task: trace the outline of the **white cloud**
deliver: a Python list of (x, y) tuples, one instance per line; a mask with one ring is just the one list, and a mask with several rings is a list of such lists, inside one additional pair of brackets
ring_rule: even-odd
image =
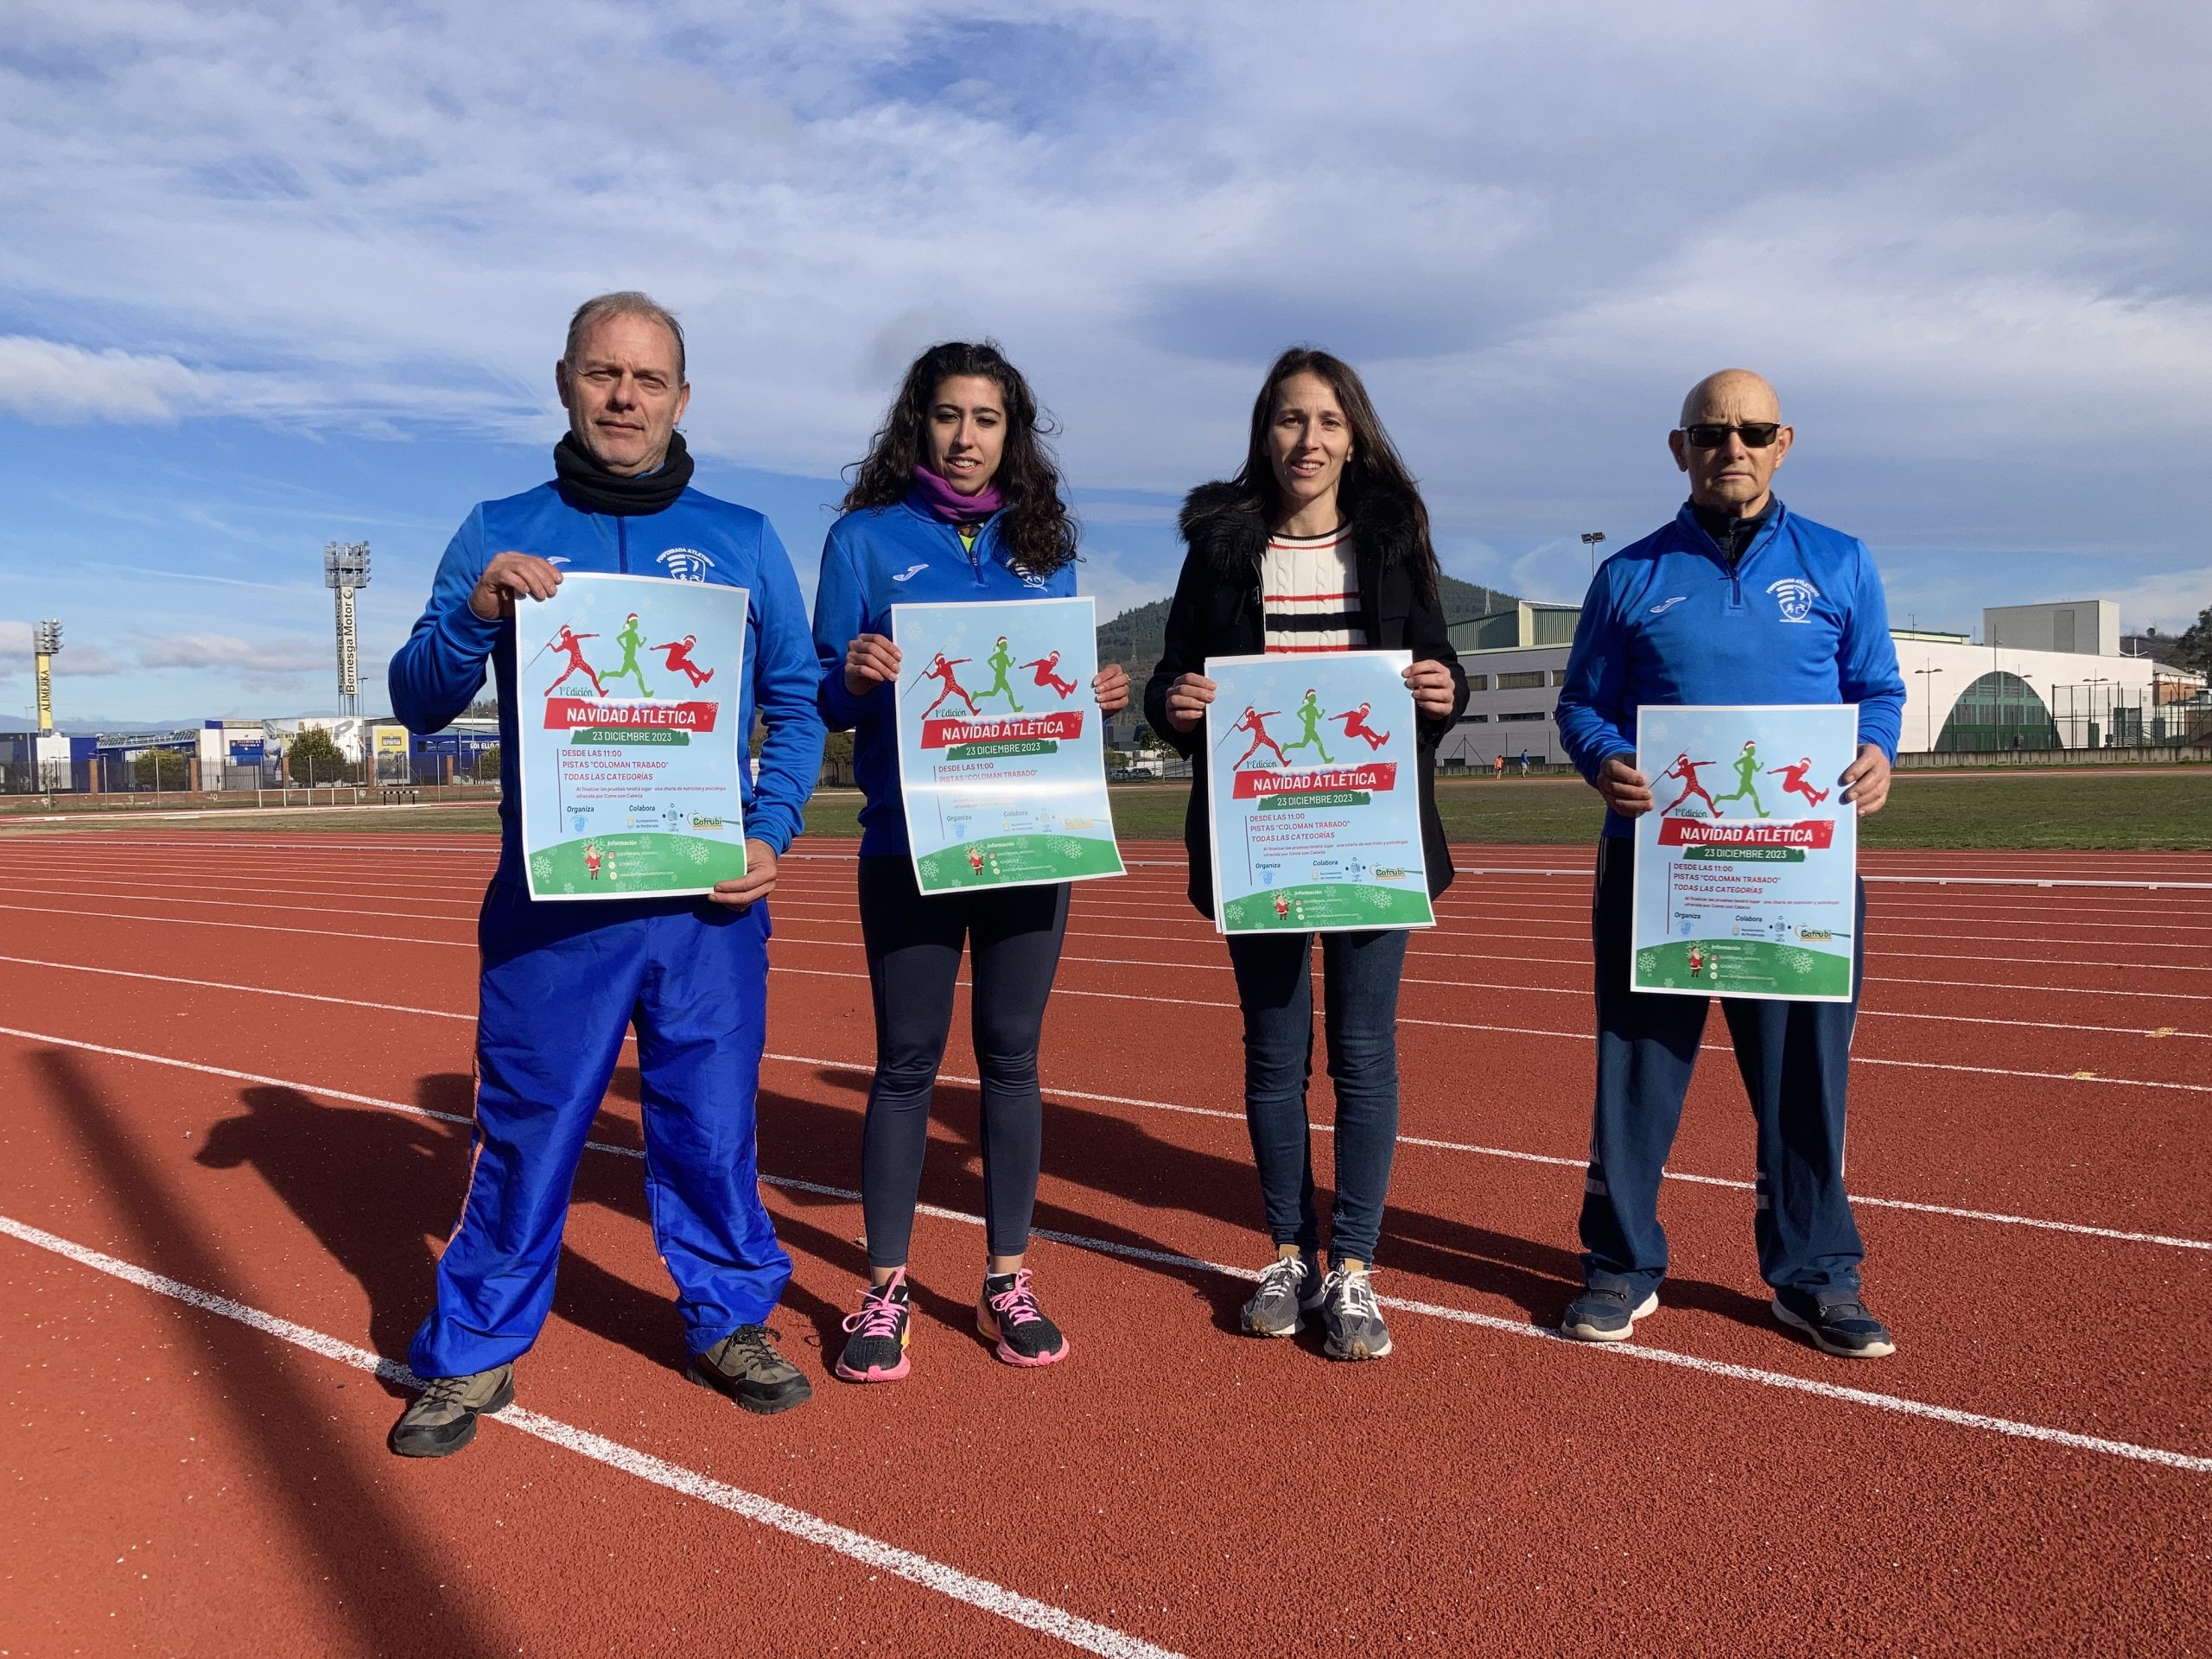
[[(51, 659), (56, 677), (93, 677), (111, 676), (129, 672), (133, 665), (98, 645), (71, 643), (65, 628), (62, 650)], [(34, 625), (27, 621), (0, 620), (0, 673), (11, 675), (20, 671), (27, 678), (35, 661), (33, 652)]]
[(0, 335), (0, 410), (42, 425), (105, 421), (128, 423), (170, 422), (201, 405), (206, 390), (202, 377), (171, 356), (136, 354), (116, 348), (93, 351), (61, 342), (22, 335)]

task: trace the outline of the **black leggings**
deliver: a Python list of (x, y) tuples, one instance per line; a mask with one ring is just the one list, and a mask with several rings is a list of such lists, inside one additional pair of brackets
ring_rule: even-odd
[(955, 986), (965, 938), (970, 951), (972, 1033), (982, 1084), (981, 1138), (988, 1252), (1003, 1257), (1026, 1252), (1039, 1170), (1042, 1113), (1037, 1061), (1043, 1014), (1058, 961), (1068, 910), (1067, 884), (921, 895), (904, 855), (859, 858), (859, 906), (875, 1019), (878, 1052), (862, 1137), (862, 1192), (868, 1259), (872, 1267), (892, 1268), (906, 1262), (925, 1149), (931, 1093), (951, 1023)]

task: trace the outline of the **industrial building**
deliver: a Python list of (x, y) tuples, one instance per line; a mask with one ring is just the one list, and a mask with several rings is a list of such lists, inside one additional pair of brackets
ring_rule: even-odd
[[(2037, 751), (2134, 747), (2203, 739), (2212, 726), (2203, 677), (2143, 657), (2121, 655), (2119, 606), (2107, 599), (1987, 607), (1980, 644), (1964, 633), (1892, 629), (1907, 689), (1900, 753)], [(1487, 768), (1500, 753), (1516, 764), (1524, 750), (1534, 765), (1563, 765), (1566, 758), (1554, 716), (1580, 607), (1523, 602), (1512, 609), (1452, 625), (1450, 634), (1471, 685), (1467, 710), (1438, 749), (1440, 764), (1452, 768)]]

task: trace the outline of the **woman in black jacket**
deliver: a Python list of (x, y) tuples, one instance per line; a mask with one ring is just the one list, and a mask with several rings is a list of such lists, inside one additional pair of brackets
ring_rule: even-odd
[[(1164, 653), (1146, 689), (1149, 726), (1195, 765), (1185, 831), (1192, 904), (1213, 916), (1202, 722), (1216, 687), (1204, 671), (1208, 658), (1283, 652), (1406, 648), (1415, 659), (1404, 674), (1417, 710), (1420, 809), (1431, 897), (1442, 893), (1453, 874), (1433, 802), (1433, 749), (1465, 704), (1466, 684), (1443, 622), (1426, 506), (1352, 368), (1328, 353), (1299, 347), (1276, 360), (1254, 406), (1246, 463), (1233, 480), (1201, 486), (1189, 496), (1180, 522), (1188, 550), (1167, 621)], [(1243, 934), (1228, 939), (1244, 1024), (1247, 1116), (1276, 1255), (1241, 1315), (1244, 1330), (1258, 1336), (1294, 1335), (1302, 1313), (1321, 1311), (1332, 1357), (1376, 1358), (1391, 1347), (1368, 1276), (1381, 1224), (1397, 1128), (1396, 998), (1407, 943), (1403, 929), (1323, 934), (1326, 1059), (1338, 1098), (1329, 1273), (1321, 1274), (1306, 1101), (1312, 1044), (1311, 933)]]

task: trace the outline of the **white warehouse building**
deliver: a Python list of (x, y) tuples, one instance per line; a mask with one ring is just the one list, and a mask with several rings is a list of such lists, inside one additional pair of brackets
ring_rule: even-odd
[[(1892, 629), (1907, 690), (1900, 753), (2091, 748), (2172, 742), (2184, 734), (2179, 705), (2195, 699), (2201, 711), (2204, 678), (2145, 658), (2120, 655), (2118, 605), (2108, 600), (1986, 608), (1982, 644), (1962, 633)], [(1522, 602), (1511, 610), (1452, 625), (1450, 635), (1471, 683), (1467, 710), (1438, 750), (1445, 766), (1487, 768), (1500, 753), (1514, 763), (1525, 752), (1533, 764), (1561, 764), (1567, 760), (1554, 715), (1580, 607)]]

